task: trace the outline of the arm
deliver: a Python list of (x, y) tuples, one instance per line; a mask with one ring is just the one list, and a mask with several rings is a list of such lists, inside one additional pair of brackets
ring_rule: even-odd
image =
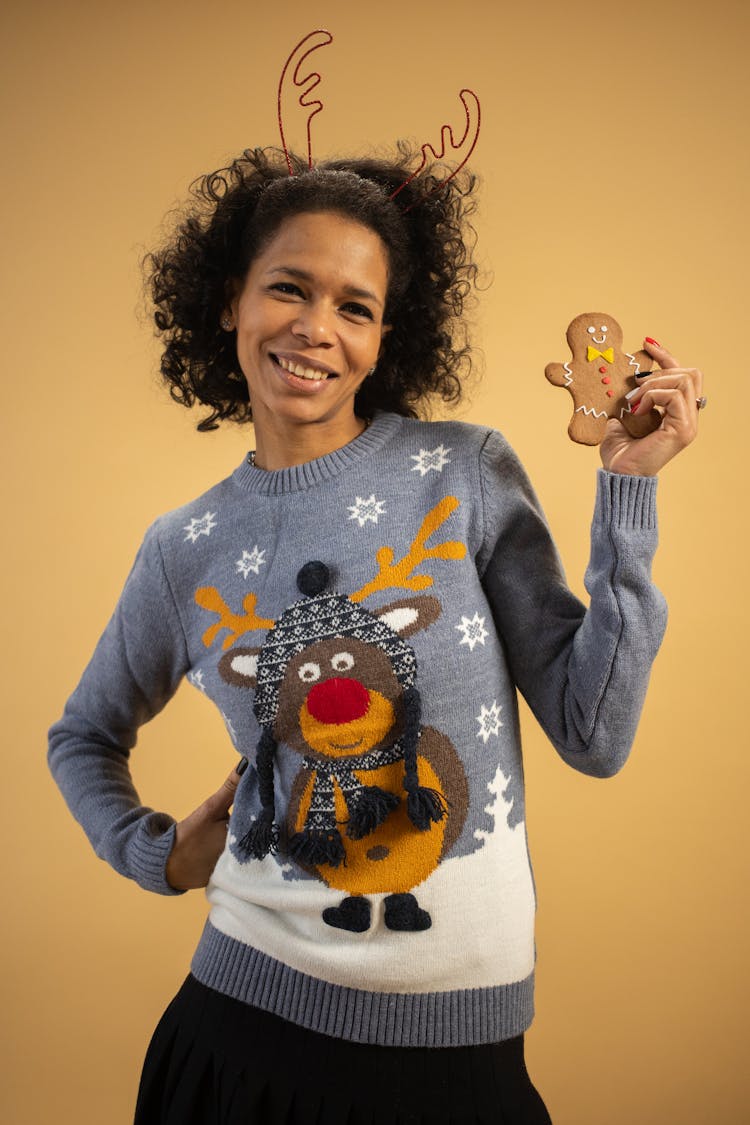
[(174, 842), (174, 819), (143, 806), (132, 783), (128, 762), (140, 726), (151, 719), (170, 699), (189, 665), (185, 640), (163, 566), (156, 533), (153, 527), (144, 540), (114, 613), (62, 717), (50, 730), (48, 759), (53, 774), (73, 815), (81, 824), (98, 855), (145, 888), (165, 894), (175, 893), (165, 879), (165, 866)]
[(498, 434), (489, 434), (482, 456), (485, 513), (484, 584), (516, 684), (563, 759), (575, 768), (596, 776), (611, 776), (625, 763), (635, 734), (651, 668), (664, 631), (666, 616), (665, 600), (650, 582), (650, 565), (657, 544), (654, 479), (599, 472), (586, 587), (591, 599), (588, 610), (568, 589), (556, 551), (533, 490), (514, 454)]

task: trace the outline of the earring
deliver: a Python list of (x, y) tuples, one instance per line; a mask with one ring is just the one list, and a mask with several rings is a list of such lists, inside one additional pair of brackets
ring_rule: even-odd
[(221, 319), (220, 324), (222, 329), (226, 331), (231, 331), (233, 327), (232, 320), (228, 314), (224, 314)]
[(370, 377), (374, 374), (376, 370), (377, 364), (374, 364), (369, 370), (367, 373), (366, 378)]

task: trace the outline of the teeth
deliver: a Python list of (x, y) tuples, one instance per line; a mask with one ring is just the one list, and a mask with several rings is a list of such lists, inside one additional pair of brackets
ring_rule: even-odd
[(281, 357), (277, 357), (278, 364), (285, 370), (301, 378), (312, 381), (322, 381), (328, 378), (328, 373), (317, 369), (307, 367)]

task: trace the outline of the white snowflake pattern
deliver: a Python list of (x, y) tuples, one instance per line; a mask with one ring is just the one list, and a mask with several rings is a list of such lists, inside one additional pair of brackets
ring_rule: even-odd
[(369, 498), (365, 499), (357, 496), (354, 505), (348, 507), (350, 514), (349, 518), (357, 520), (360, 527), (364, 527), (365, 523), (369, 521), (377, 524), (379, 516), (385, 514), (385, 502), (376, 499), (373, 493)]
[(480, 714), (476, 719), (479, 724), (478, 738), (481, 738), (486, 745), (491, 735), (499, 736), (499, 732), (502, 725), (500, 718), (501, 706), (498, 705), (497, 701), (493, 701), (492, 705), (488, 708), (482, 704)]
[(484, 646), (485, 640), (489, 634), (485, 627), (485, 618), (475, 613), (471, 619), (463, 615), (460, 624), (454, 627), (463, 633), (460, 644), (467, 644), (472, 652), (476, 644), (480, 644)]
[(242, 574), (243, 578), (247, 578), (251, 572), (259, 574), (261, 565), (265, 565), (265, 550), (260, 550), (256, 544), (250, 552), (243, 550), (241, 558), (236, 561), (237, 572)]
[(205, 694), (206, 690), (202, 670), (199, 669), (193, 672), (188, 672), (187, 677), (188, 681), (195, 687)]
[(215, 519), (216, 513), (211, 513), (207, 511), (202, 517), (198, 518), (195, 517), (191, 518), (190, 523), (183, 528), (187, 533), (184, 541), (188, 541), (195, 543), (200, 535), (209, 536), (212, 529), (217, 526)]
[(410, 457), (417, 462), (412, 468), (412, 471), (419, 471), (423, 477), (431, 470), (441, 472), (446, 464), (451, 463), (447, 455), (451, 450), (451, 448), (445, 448), (442, 444), (433, 450), (420, 449), (419, 454)]

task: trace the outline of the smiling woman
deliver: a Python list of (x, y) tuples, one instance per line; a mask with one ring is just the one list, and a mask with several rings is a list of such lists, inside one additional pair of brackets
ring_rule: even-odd
[(247, 383), (256, 437), (256, 465), (270, 470), (308, 461), (345, 445), (365, 429), (365, 421), (355, 415), (355, 396), (365, 378), (374, 371), (386, 328), (383, 323), (388, 283), (387, 253), (378, 235), (364, 226), (335, 213), (323, 212), (288, 217), (253, 263), (221, 323), (236, 331), (237, 358)]
[[(470, 174), (458, 175), (443, 187), (438, 171), (409, 180), (412, 155), (404, 145), (395, 161), (368, 159), (326, 161), (310, 171), (300, 159), (290, 156), (295, 175), (289, 175), (285, 154), (272, 150), (249, 150), (227, 167), (195, 182), (191, 206), (166, 245), (146, 259), (157, 327), (166, 343), (161, 368), (175, 398), (189, 407), (198, 401), (212, 409), (199, 428), (213, 428), (220, 419), (250, 420), (255, 414), (236, 344), (237, 303), (281, 229), (300, 217), (290, 250), (305, 257), (304, 263), (275, 257), (271, 269), (294, 268), (265, 279), (278, 287), (272, 291), (308, 305), (308, 288), (322, 268), (321, 239), (331, 257), (344, 236), (350, 257), (328, 262), (326, 283), (338, 286), (339, 309), (353, 323), (379, 325), (379, 344), (364, 373), (377, 361), (378, 379), (360, 380), (355, 399), (355, 414), (369, 421), (379, 409), (416, 417), (420, 404), (431, 395), (457, 403), (471, 365), (462, 312), (476, 274), (468, 246), (475, 180)], [(315, 215), (330, 227), (312, 246)], [(288, 342), (283, 351), (311, 351)], [(400, 188), (397, 204), (389, 197)]]
[[(470, 363), (461, 315), (475, 274), (469, 249), (473, 178), (410, 170), (408, 160), (339, 160), (313, 168), (286, 154), (255, 149), (195, 185), (192, 204), (165, 247), (148, 258), (156, 324), (164, 343), (161, 370), (178, 402), (210, 408), (199, 430), (225, 419), (254, 423), (256, 448), (228, 478), (149, 528), (112, 619), (50, 739), (50, 767), (99, 854), (146, 888), (166, 895), (206, 886), (211, 910), (187, 980), (157, 1028), (144, 1067), (136, 1115), (138, 1125), (391, 1125), (397, 1122), (549, 1125), (550, 1118), (525, 1069), (523, 1036), (533, 1017), (535, 896), (527, 845), (517, 693), (522, 692), (563, 761), (583, 773), (609, 777), (627, 760), (665, 620), (664, 601), (649, 577), (656, 541), (655, 472), (694, 437), (701, 374), (682, 367), (652, 339), (644, 344), (662, 368), (638, 394), (664, 411), (661, 429), (640, 440), (610, 421), (597, 488), (586, 608), (568, 589), (543, 515), (521, 465), (500, 434), (488, 427), (418, 420), (432, 398), (457, 402)], [(180, 823), (141, 804), (127, 765), (139, 728), (166, 704), (184, 677), (216, 703), (241, 759), (222, 787)]]

